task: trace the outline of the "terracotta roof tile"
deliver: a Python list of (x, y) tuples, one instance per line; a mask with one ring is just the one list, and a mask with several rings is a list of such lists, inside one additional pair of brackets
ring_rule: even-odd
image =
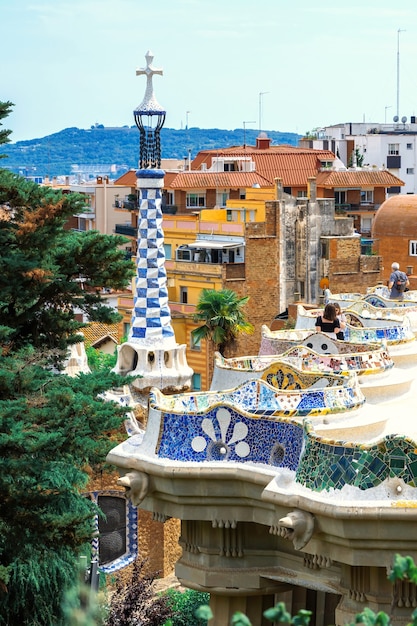
[(204, 162), (209, 169), (215, 157), (251, 157), (255, 164), (256, 172), (274, 184), (274, 179), (278, 177), (282, 179), (283, 186), (289, 187), (306, 186), (308, 177), (316, 176), (322, 165), (322, 161), (335, 161), (335, 156), (330, 150), (318, 150), (285, 145), (278, 145), (263, 149), (247, 146), (240, 146), (217, 150), (204, 150), (199, 152), (192, 164), (193, 170), (200, 168)]
[(125, 173), (117, 179), (114, 181), (114, 185), (131, 186), (135, 186), (136, 184), (136, 170), (132, 169)]
[[(256, 184), (262, 187), (270, 187), (274, 185), (267, 179), (255, 172), (218, 172), (196, 171), (190, 171), (188, 172), (180, 173), (175, 176), (170, 185), (170, 188), (181, 189), (197, 189), (222, 188), (235, 189), (247, 187), (251, 187)], [(165, 182), (166, 188), (168, 186)]]
[(318, 187), (332, 188), (339, 187), (382, 187), (401, 186), (405, 183), (387, 170), (347, 170), (345, 171), (339, 171), (319, 172), (316, 181)]
[(85, 342), (86, 346), (94, 344), (98, 341), (104, 337), (110, 336), (117, 344), (119, 340), (119, 328), (118, 324), (106, 324), (98, 322), (92, 322), (85, 326), (81, 331), (85, 338)]

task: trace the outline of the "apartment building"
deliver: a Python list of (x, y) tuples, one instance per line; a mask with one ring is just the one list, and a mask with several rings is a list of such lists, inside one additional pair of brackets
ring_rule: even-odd
[(388, 124), (374, 123), (356, 123), (348, 122), (316, 129), (309, 137), (304, 137), (299, 143), (300, 147), (308, 147), (318, 149), (329, 149), (343, 162), (345, 166), (354, 168), (359, 167), (374, 170), (387, 170), (405, 183), (403, 186), (393, 185), (387, 188), (387, 195), (406, 194), (415, 194), (417, 190), (417, 125), (415, 115), (409, 118), (403, 117)]

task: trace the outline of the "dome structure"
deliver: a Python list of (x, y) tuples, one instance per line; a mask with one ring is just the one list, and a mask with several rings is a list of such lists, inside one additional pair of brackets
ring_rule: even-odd
[(398, 237), (417, 238), (417, 195), (412, 195), (404, 194), (391, 197), (380, 206), (373, 221), (372, 235), (376, 239), (381, 237), (392, 236)]
[(383, 203), (377, 211), (373, 221), (372, 232), (372, 238), (378, 241), (379, 253), (383, 259), (384, 266), (382, 276), (384, 282), (388, 281), (391, 271), (392, 262), (398, 262), (401, 270), (405, 271), (409, 276), (410, 284), (410, 289), (415, 289), (417, 284), (417, 195), (401, 194), (390, 198)]

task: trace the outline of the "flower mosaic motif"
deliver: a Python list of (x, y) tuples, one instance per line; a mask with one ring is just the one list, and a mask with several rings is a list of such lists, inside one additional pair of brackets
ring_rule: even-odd
[(243, 441), (246, 437), (248, 433), (248, 426), (243, 422), (239, 421), (234, 424), (233, 430), (230, 438), (228, 438), (228, 433), (232, 418), (230, 411), (224, 408), (219, 408), (215, 415), (215, 419), (205, 418), (202, 420), (201, 427), (208, 439), (204, 436), (200, 435), (194, 437), (191, 442), (191, 446), (195, 452), (201, 452), (207, 449), (207, 456), (214, 460), (220, 460), (228, 458), (231, 448), (234, 447), (235, 454), (241, 458), (247, 457), (250, 452), (250, 448), (247, 442)]

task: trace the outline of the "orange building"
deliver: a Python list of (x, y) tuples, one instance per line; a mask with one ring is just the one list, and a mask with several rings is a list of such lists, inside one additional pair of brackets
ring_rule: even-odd
[(401, 269), (409, 275), (410, 289), (417, 290), (417, 195), (407, 195), (394, 196), (385, 201), (378, 210), (373, 223), (372, 235), (373, 239), (378, 241), (379, 252), (383, 259), (382, 279), (386, 285), (390, 275), (392, 262), (398, 262)]

